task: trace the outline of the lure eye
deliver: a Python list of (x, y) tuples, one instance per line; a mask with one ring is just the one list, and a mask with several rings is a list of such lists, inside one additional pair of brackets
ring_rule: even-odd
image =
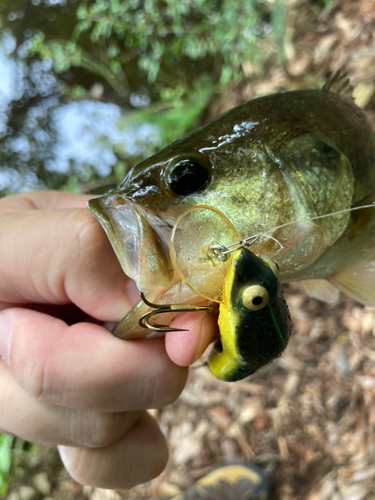
[(180, 195), (188, 195), (200, 190), (206, 186), (210, 177), (209, 170), (196, 159), (183, 159), (173, 165), (172, 169), (168, 172), (167, 179), (168, 184), (173, 193)]
[(263, 286), (259, 285), (254, 285), (245, 289), (242, 296), (242, 299), (244, 307), (250, 310), (257, 311), (265, 307), (268, 302), (269, 296), (268, 291)]
[(279, 276), (279, 268), (278, 264), (274, 261), (266, 259), (264, 259), (273, 273), (276, 278), (280, 277)]

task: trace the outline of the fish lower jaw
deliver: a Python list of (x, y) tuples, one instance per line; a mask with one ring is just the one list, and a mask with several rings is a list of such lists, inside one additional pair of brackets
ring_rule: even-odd
[(162, 218), (131, 201), (123, 199), (119, 200), (103, 200), (94, 214), (97, 218), (106, 232), (122, 268), (126, 275), (135, 281), (139, 290), (145, 293), (153, 292), (164, 289), (172, 284), (174, 273), (168, 249), (169, 244), (170, 230), (161, 235), (157, 225), (162, 226)]

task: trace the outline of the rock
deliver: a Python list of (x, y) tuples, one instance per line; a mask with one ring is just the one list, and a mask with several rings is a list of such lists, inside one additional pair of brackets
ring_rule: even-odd
[(121, 500), (122, 497), (116, 491), (107, 489), (95, 488), (92, 493), (90, 499), (91, 500)]
[(176, 485), (168, 482), (163, 481), (158, 484), (155, 494), (156, 493), (158, 497), (163, 497), (161, 498), (167, 497), (169, 498), (174, 497), (181, 493), (181, 489)]
[(331, 500), (332, 496), (334, 493), (336, 489), (336, 481), (333, 479), (329, 477), (325, 479), (323, 484), (319, 493), (319, 500)]
[(375, 467), (364, 467), (357, 471), (353, 474), (353, 480), (357, 482), (362, 482), (366, 480), (375, 476)]
[(38, 492), (44, 495), (48, 495), (50, 493), (51, 487), (47, 474), (42, 472), (42, 473), (37, 474), (33, 477), (32, 481), (35, 488)]
[(21, 486), (18, 491), (19, 497), (20, 500), (31, 500), (35, 498), (37, 494), (35, 490), (35, 489), (30, 486)]
[(7, 500), (19, 500), (19, 495), (17, 491), (13, 491), (8, 495)]
[(364, 500), (367, 496), (368, 493), (370, 493), (363, 485), (359, 484), (354, 484), (354, 485), (347, 487), (341, 492), (342, 498), (342, 500)]

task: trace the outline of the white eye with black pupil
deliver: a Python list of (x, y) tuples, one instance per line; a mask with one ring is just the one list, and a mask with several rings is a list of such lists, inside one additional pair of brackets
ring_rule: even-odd
[(242, 300), (244, 307), (250, 310), (255, 311), (262, 309), (268, 303), (269, 297), (268, 291), (263, 286), (259, 285), (252, 285), (244, 290), (242, 296)]

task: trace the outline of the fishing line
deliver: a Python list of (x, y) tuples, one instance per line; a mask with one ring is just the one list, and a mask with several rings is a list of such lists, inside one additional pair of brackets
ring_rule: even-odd
[(274, 237), (268, 234), (269, 232), (273, 232), (277, 230), (297, 223), (311, 221), (333, 216), (358, 210), (368, 208), (375, 208), (375, 201), (373, 204), (363, 205), (362, 206), (345, 209), (327, 214), (312, 217), (308, 217), (291, 221), (267, 230), (265, 232), (254, 235), (246, 238), (230, 245), (226, 247), (225, 251), (220, 252), (216, 247), (215, 250), (225, 256), (230, 253), (245, 246), (251, 246), (264, 237), (271, 239), (278, 243), (280, 247), (279, 252), (284, 248), (282, 244)]
[(343, 213), (350, 212), (366, 208), (375, 208), (375, 201), (373, 204), (365, 205), (362, 206), (345, 209), (335, 212), (318, 216), (304, 218), (293, 221), (288, 222), (270, 229), (264, 232), (265, 233), (260, 233), (260, 237), (267, 235), (268, 232), (273, 231), (287, 226), (293, 224), (300, 222), (315, 220), (336, 215)]

